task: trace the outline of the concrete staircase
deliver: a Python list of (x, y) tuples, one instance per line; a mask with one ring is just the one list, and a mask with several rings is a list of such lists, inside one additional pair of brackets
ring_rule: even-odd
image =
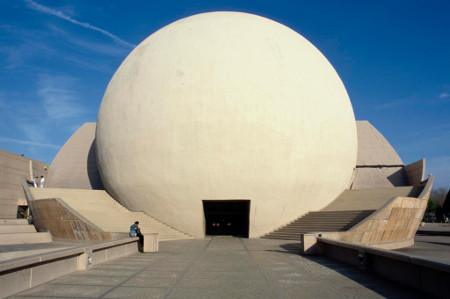
[(319, 211), (308, 213), (288, 224), (262, 237), (270, 239), (300, 240), (300, 235), (304, 233), (315, 232), (346, 231), (363, 220), (394, 197), (399, 196), (417, 197), (424, 187), (416, 186), (409, 186), (407, 187), (399, 187), (368, 189), (346, 190), (327, 206)]
[(140, 222), (140, 226), (143, 233), (159, 233), (159, 241), (185, 239), (191, 239), (192, 237), (166, 225), (154, 218), (142, 212), (131, 212), (111, 197), (106, 191), (102, 190), (67, 189), (63, 188), (30, 188), (35, 200), (53, 198), (60, 198), (73, 209), (99, 228), (106, 232), (117, 232), (128, 233), (130, 227), (136, 220)]
[(404, 187), (379, 188), (367, 189), (358, 189), (346, 190), (339, 195), (336, 199), (320, 211), (338, 211), (361, 210), (376, 210), (382, 206), (394, 197), (400, 196), (411, 197), (417, 197), (423, 189), (423, 186), (408, 186)]
[(37, 232), (34, 226), (29, 224), (27, 219), (0, 219), (0, 245), (12, 245), (27, 244), (48, 243), (52, 242), (51, 234), (47, 232)]
[(361, 221), (375, 211), (373, 210), (362, 210), (360, 211), (326, 211), (310, 212), (292, 222), (287, 225), (282, 227), (275, 231), (263, 236), (263, 238), (272, 239), (300, 240), (300, 235), (304, 233), (313, 232), (317, 232), (346, 231)]

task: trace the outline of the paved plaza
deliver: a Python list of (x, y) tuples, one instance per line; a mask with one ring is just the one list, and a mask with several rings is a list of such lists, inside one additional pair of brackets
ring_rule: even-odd
[(10, 298), (387, 298), (417, 298), (425, 296), (410, 289), (398, 286), (393, 283), (373, 275), (323, 257), (307, 257), (299, 255), (298, 245), (290, 241), (258, 239), (245, 239), (226, 237), (200, 240), (169, 241), (160, 243), (160, 251), (156, 253), (138, 253), (106, 263), (93, 266), (86, 270), (68, 275), (20, 293)]

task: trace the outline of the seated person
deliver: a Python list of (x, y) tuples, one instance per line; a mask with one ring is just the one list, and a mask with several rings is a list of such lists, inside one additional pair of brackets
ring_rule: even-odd
[(132, 226), (131, 224), (130, 229), (129, 236), (132, 237), (139, 237), (139, 243), (142, 247), (143, 243), (143, 236), (139, 227), (139, 221), (136, 221)]

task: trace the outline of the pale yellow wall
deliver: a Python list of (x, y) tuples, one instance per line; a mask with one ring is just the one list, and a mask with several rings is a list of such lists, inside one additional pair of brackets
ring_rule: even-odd
[(106, 91), (99, 112), (96, 136), (97, 160), (105, 189), (127, 207), (135, 211), (143, 210), (170, 225), (195, 237), (203, 237), (204, 231), (202, 200), (251, 199), (250, 226), (250, 237), (258, 237), (286, 223), (311, 210), (317, 210), (328, 204), (348, 186), (356, 163), (357, 147), (356, 127), (352, 107), (344, 86), (334, 69), (322, 54), (304, 38), (287, 27), (267, 19), (249, 14), (229, 12), (217, 12), (198, 15), (181, 20), (167, 26), (150, 36), (131, 53), (116, 72)]

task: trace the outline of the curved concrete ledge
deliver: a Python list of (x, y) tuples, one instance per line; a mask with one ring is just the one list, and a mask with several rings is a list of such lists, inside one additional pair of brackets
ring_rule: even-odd
[(418, 198), (428, 200), (432, 190), (432, 188), (434, 181), (434, 177), (433, 175), (429, 175), (427, 180), (426, 180), (421, 184), (425, 184), (424, 188), (420, 194), (419, 194)]
[(450, 281), (450, 264), (442, 261), (427, 259), (398, 252), (376, 248), (368, 246), (334, 240), (323, 237), (317, 237), (317, 253), (327, 256), (339, 261), (356, 266), (375, 273), (388, 279), (399, 283), (404, 284), (439, 298), (447, 298), (450, 291), (450, 286), (447, 281)]
[(407, 174), (410, 185), (415, 185), (420, 184), (423, 180), (424, 182), (425, 174), (425, 158), (405, 166), (405, 170)]
[(387, 249), (396, 249), (414, 245), (414, 237), (418, 229), (426, 209), (434, 178), (431, 174), (418, 198), (408, 197), (394, 197), (384, 205), (365, 219), (347, 231), (343, 232), (317, 233), (303, 236), (303, 253), (314, 253), (314, 236), (320, 235), (324, 237), (340, 241)]
[(138, 251), (138, 247), (137, 243), (140, 238), (124, 238), (124, 239), (58, 250), (52, 252), (14, 259), (6, 261), (0, 262), (0, 298), (6, 297), (27, 289), (76, 271), (85, 270), (88, 266), (97, 264), (134, 253)]

